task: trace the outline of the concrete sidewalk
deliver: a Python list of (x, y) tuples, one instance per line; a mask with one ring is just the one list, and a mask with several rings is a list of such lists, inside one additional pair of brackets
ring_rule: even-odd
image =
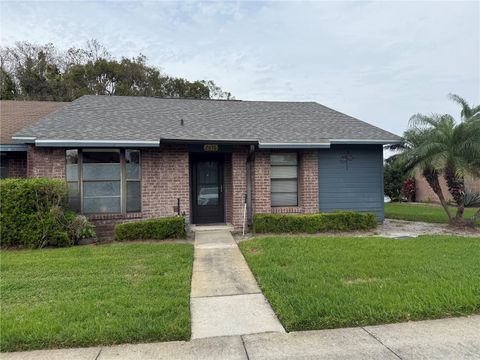
[(192, 339), (223, 336), (240, 335), (267, 332), (285, 332), (282, 326), (257, 284), (255, 279), (229, 230), (195, 230), (195, 253), (191, 289), (191, 305)]
[(87, 348), (81, 349), (49, 350), (0, 354), (2, 360), (28, 360), (32, 359), (47, 360), (73, 359), (78, 360), (189, 359), (216, 359), (220, 360), (237, 359), (247, 360), (268, 359), (396, 359), (480, 359), (480, 316), (466, 317), (402, 323), (386, 325), (339, 329), (286, 333), (267, 333), (238, 336), (206, 338), (183, 342), (171, 342)]

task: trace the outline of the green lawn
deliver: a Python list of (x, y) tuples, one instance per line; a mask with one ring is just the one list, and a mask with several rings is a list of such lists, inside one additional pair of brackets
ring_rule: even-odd
[[(420, 221), (434, 223), (448, 223), (448, 218), (444, 210), (441, 206), (432, 204), (419, 204), (397, 203), (387, 203), (384, 208), (385, 210), (385, 217), (387, 218), (414, 221)], [(470, 208), (466, 208), (464, 214), (464, 218), (472, 217), (476, 209)], [(455, 208), (451, 207), (452, 215), (455, 215)]]
[(110, 245), (37, 250), (1, 251), (0, 257), (1, 281), (0, 294), (1, 298), (0, 351), (15, 351), (31, 349), (87, 346), (131, 342), (158, 341), (190, 339), (189, 299), (191, 271), (193, 259), (193, 247), (189, 244), (116, 244)]
[(262, 290), (285, 327), (290, 331), (356, 326), (480, 313), (480, 237), (423, 236), (415, 239), (406, 239), (327, 237), (268, 237), (242, 242), (240, 247)]

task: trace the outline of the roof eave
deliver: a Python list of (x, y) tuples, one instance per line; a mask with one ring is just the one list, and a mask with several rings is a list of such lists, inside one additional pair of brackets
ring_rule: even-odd
[(332, 144), (363, 144), (378, 144), (382, 145), (400, 143), (400, 139), (331, 139), (330, 142)]
[(322, 143), (259, 143), (259, 149), (319, 149), (330, 148), (330, 143), (328, 142), (324, 142)]
[(27, 151), (28, 148), (26, 144), (0, 144), (0, 152), (23, 152)]
[(131, 140), (83, 140), (67, 139), (63, 140), (53, 139), (36, 139), (35, 142), (35, 146), (40, 147), (81, 147), (85, 148), (90, 147), (159, 147), (160, 143), (159, 141)]

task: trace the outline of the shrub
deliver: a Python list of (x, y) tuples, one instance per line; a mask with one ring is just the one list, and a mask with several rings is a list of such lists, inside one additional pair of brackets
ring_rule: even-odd
[(67, 203), (67, 189), (64, 181), (49, 179), (5, 179), (0, 181), (0, 211), (1, 235), (0, 245), (4, 247), (15, 246), (38, 248), (46, 246), (69, 246), (75, 243), (76, 239), (72, 231), (72, 227), (78, 216), (71, 212), (65, 211)]
[(465, 187), (464, 204), (465, 207), (480, 207), (480, 193), (474, 191), (467, 187)]
[(268, 232), (273, 233), (313, 233), (331, 231), (340, 231), (361, 230), (374, 229), (377, 225), (375, 215), (369, 213), (349, 212), (336, 212), (332, 213), (326, 213), (299, 215), (285, 214), (255, 214), (253, 218), (253, 232), (264, 233)]
[(65, 226), (69, 235), (72, 240), (74, 244), (78, 244), (79, 240), (87, 238), (95, 238), (96, 236), (95, 229), (94, 225), (89, 222), (87, 218), (83, 215), (78, 215), (72, 212), (68, 212), (66, 215), (66, 221)]
[(414, 199), (416, 191), (415, 179), (413, 178), (409, 178), (405, 179), (402, 185), (401, 192), (401, 193), (410, 203)]
[(170, 217), (131, 222), (116, 225), (114, 231), (114, 237), (116, 241), (131, 240), (142, 240), (155, 239), (159, 240), (167, 238), (183, 238), (185, 235), (185, 222), (183, 217), (178, 216), (176, 217)]
[(384, 170), (384, 189), (385, 195), (389, 196), (392, 201), (401, 201), (401, 191), (404, 180), (407, 178), (407, 171), (403, 165), (393, 157), (391, 157), (385, 161)]

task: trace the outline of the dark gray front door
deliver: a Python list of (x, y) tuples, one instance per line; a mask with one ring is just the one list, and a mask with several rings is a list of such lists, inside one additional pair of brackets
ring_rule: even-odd
[(216, 154), (194, 154), (191, 160), (192, 189), (192, 207), (193, 223), (197, 224), (220, 223), (224, 223), (224, 205), (223, 182), (223, 157)]

